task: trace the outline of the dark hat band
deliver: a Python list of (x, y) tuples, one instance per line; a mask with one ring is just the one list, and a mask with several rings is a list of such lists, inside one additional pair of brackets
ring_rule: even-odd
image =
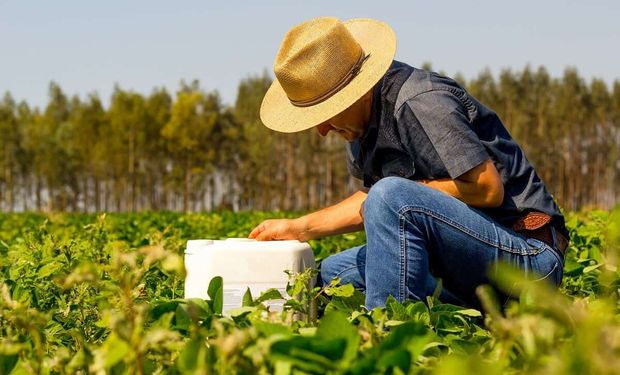
[(320, 103), (328, 99), (345, 86), (356, 76), (358, 75), (364, 62), (370, 57), (370, 54), (367, 54), (362, 50), (359, 58), (355, 64), (352, 67), (336, 85), (325, 93), (318, 96), (309, 100), (294, 100), (289, 98), (289, 100), (294, 106), (301, 107), (307, 107), (315, 105)]

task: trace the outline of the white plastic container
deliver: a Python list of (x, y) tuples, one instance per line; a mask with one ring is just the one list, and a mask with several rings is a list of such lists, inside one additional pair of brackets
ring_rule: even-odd
[[(236, 308), (241, 307), (243, 295), (248, 287), (255, 299), (264, 291), (271, 288), (279, 290), (282, 295), (286, 297), (286, 286), (289, 278), (284, 271), (289, 270), (296, 274), (308, 268), (316, 267), (313, 251), (307, 243), (295, 240), (287, 241), (258, 241), (241, 238), (231, 238), (226, 240), (191, 240), (187, 241), (184, 260), (187, 273), (185, 281), (185, 298), (197, 298), (208, 299), (207, 291), (209, 283), (214, 276), (221, 276), (223, 280), (223, 312)], [(266, 302), (272, 311), (281, 310), (284, 300)]]

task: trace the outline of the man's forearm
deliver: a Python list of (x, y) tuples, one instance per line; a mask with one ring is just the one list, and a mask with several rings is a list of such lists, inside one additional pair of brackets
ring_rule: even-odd
[(368, 195), (360, 190), (344, 200), (336, 204), (323, 209), (298, 218), (303, 228), (303, 236), (306, 240), (319, 238), (327, 236), (358, 231), (363, 229), (363, 219), (360, 213), (361, 206)]
[(419, 182), (437, 190), (441, 191), (460, 200), (473, 207), (484, 207), (489, 205), (487, 202), (488, 199), (486, 195), (481, 193), (476, 184), (468, 182), (463, 182), (458, 180), (446, 179), (439, 179), (435, 180), (424, 180)]
[(504, 195), (504, 190), (501, 178), (493, 162), (489, 159), (455, 179), (447, 179), (423, 180), (419, 182), (437, 190), (441, 191), (458, 199), (473, 207), (497, 207), (501, 205)]

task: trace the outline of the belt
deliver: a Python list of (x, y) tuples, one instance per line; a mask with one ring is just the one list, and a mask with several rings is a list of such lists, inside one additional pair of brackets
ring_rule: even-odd
[(551, 216), (543, 213), (534, 211), (526, 214), (518, 219), (513, 223), (512, 228), (515, 232), (522, 234), (527, 237), (539, 240), (545, 243), (558, 252), (564, 258), (565, 252), (569, 242), (551, 223)]

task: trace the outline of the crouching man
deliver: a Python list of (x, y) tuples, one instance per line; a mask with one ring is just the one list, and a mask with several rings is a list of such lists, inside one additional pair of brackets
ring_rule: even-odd
[(563, 254), (568, 242), (564, 219), (545, 186), (495, 113), (477, 101), (452, 79), (393, 60), (396, 47), (395, 35), (387, 24), (371, 19), (354, 19), (343, 22), (334, 18), (318, 18), (303, 23), (291, 29), (284, 38), (274, 64), (276, 79), (264, 97), (261, 109), (261, 119), (268, 128), (282, 132), (296, 132), (314, 128), (323, 136), (333, 130), (346, 140), (349, 171), (367, 187), (337, 204), (295, 219), (266, 220), (251, 231), (249, 237), (260, 240), (311, 239), (365, 229), (368, 243), (328, 257), (321, 264), (321, 279), (325, 283), (336, 277), (365, 291), (367, 308), (382, 307), (390, 294), (401, 302), (407, 299), (423, 300), (435, 290), (437, 278), (442, 278), (444, 287), (440, 299), (449, 302), (478, 306), (475, 294), (476, 287), (490, 281), (499, 262), (506, 262), (518, 268), (528, 277), (559, 286), (563, 271)]

